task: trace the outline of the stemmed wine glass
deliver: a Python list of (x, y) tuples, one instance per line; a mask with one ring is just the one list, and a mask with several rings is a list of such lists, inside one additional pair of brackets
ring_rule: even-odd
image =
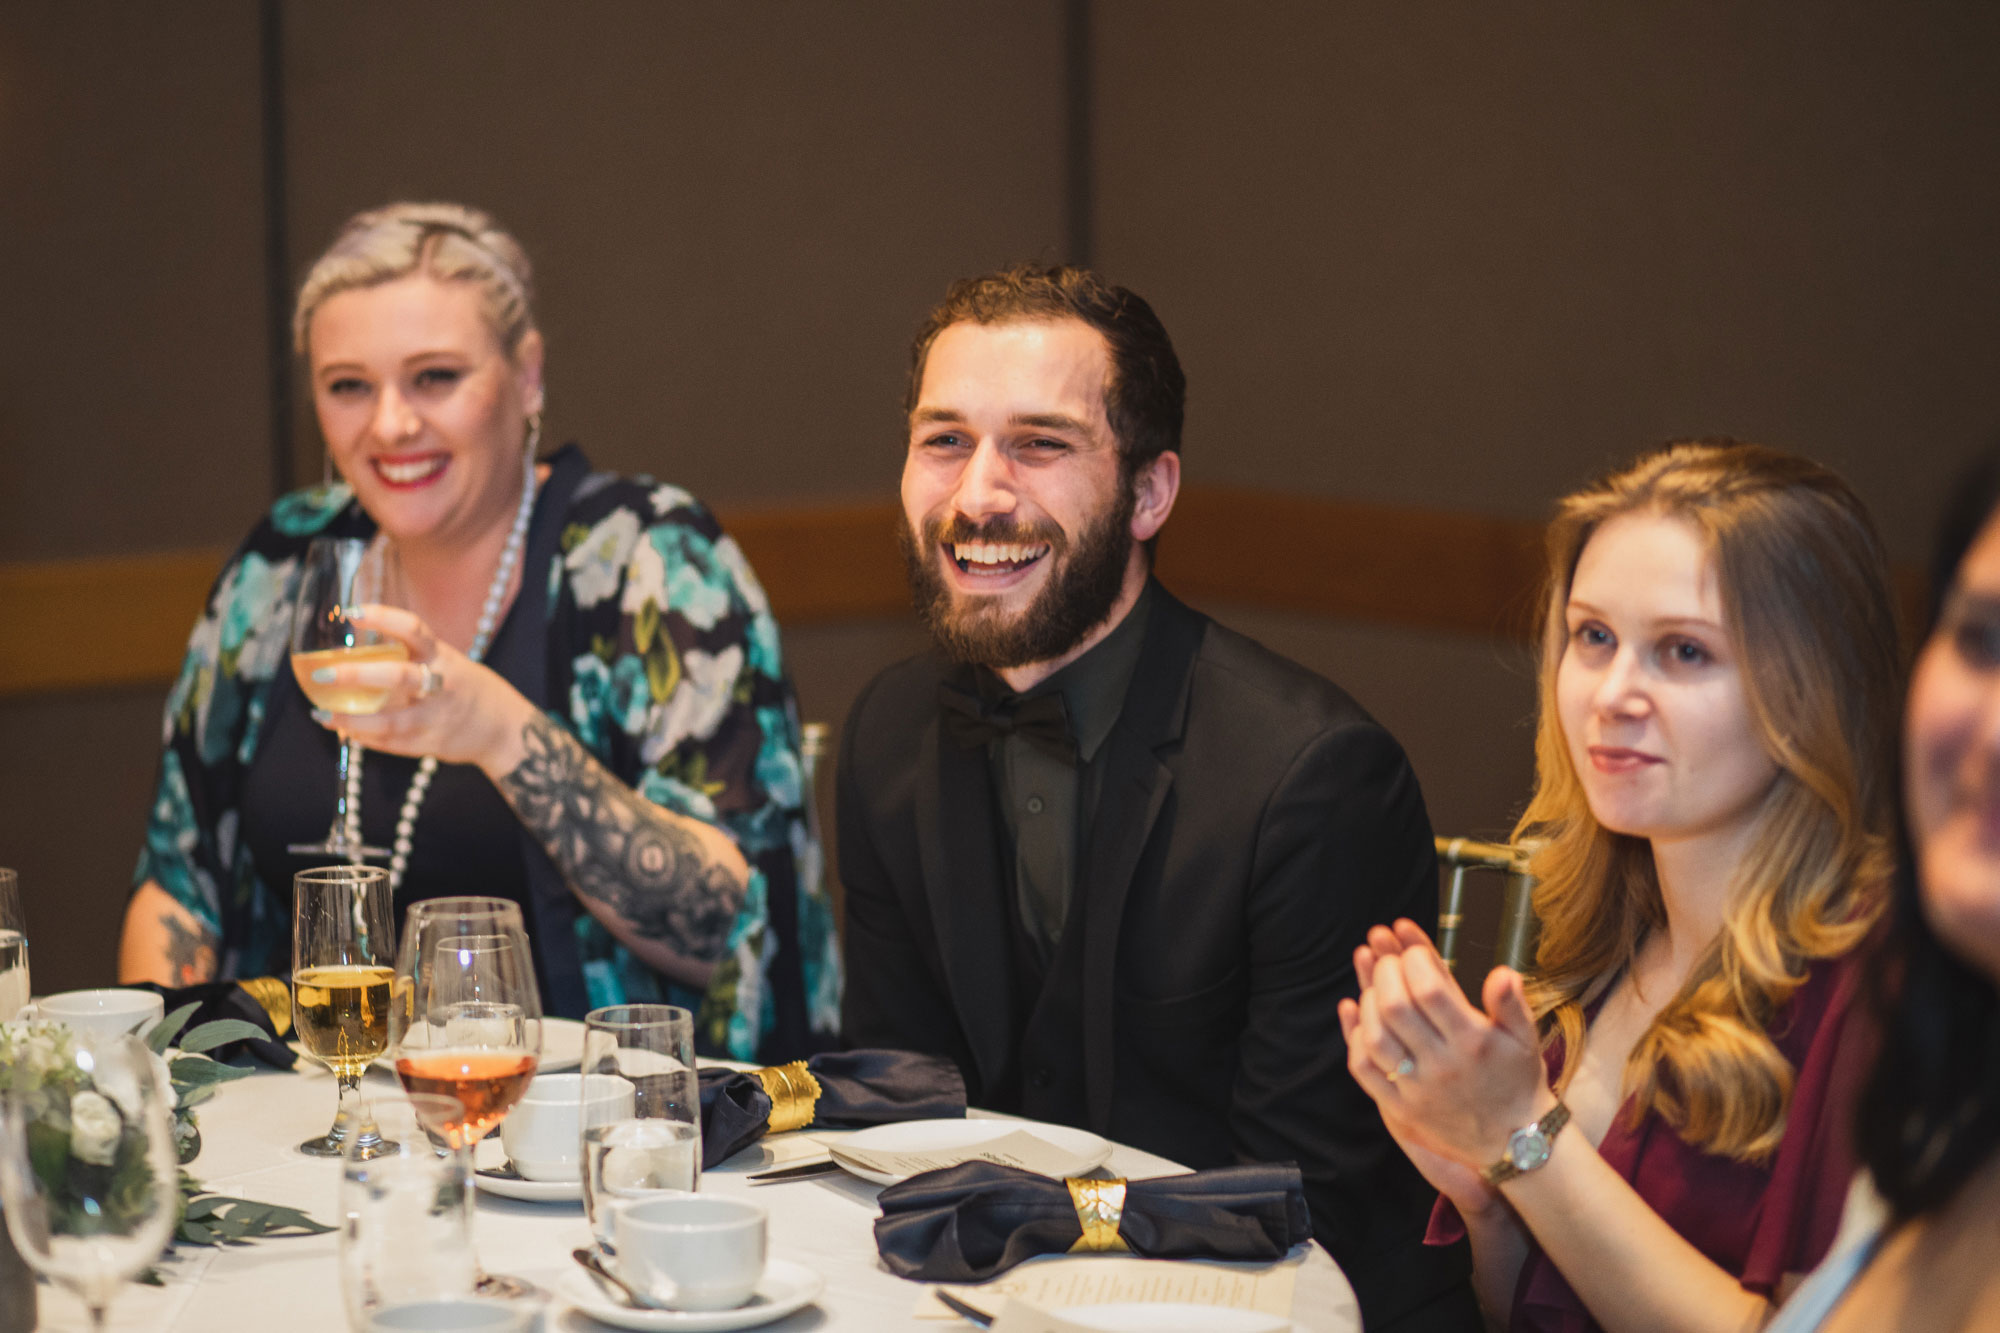
[[(407, 648), (402, 642), (350, 622), (347, 614), (358, 604), (396, 601), (394, 561), (387, 547), (359, 538), (320, 537), (310, 543), (294, 605), (290, 636), (291, 664), (301, 690), (315, 706), (334, 713), (369, 714), (381, 710), (391, 692), (389, 687), (318, 683), (311, 678), (319, 667), (378, 661), (407, 661)], [(358, 825), (358, 811), (351, 809), (347, 789), (353, 749), (345, 732), (339, 734), (335, 814), (327, 837), (322, 843), (290, 844), (288, 852), (305, 855), (325, 855), (358, 863), (365, 857), (387, 857), (388, 850), (363, 844)]]
[(135, 1037), (77, 1034), (50, 1047), (51, 1065), (31, 1087), (22, 1081), (0, 1097), (0, 1207), (15, 1246), (33, 1269), (75, 1293), (90, 1310), (94, 1328), (102, 1330), (105, 1311), (117, 1288), (160, 1257), (176, 1224), (180, 1200), (170, 1089), (149, 1051)]
[[(456, 1100), (457, 1110), (445, 1121), (427, 1124), (431, 1132), (470, 1157), (477, 1142), (501, 1122), (526, 1089), (538, 1066), (541, 1040), (541, 1007), (532, 958), (518, 904), (484, 896), (432, 899), (411, 905), (399, 949), (396, 973), (398, 1000), (392, 1011), (391, 1038), (398, 1075), (408, 1093), (443, 1093)], [(532, 1294), (533, 1286), (518, 1279), (481, 1275), (482, 1294), (511, 1297)]]
[[(302, 1153), (317, 1156), (342, 1156), (350, 1131), (360, 1081), (371, 1062), (388, 1050), (392, 986), (396, 961), (392, 894), (386, 869), (378, 867), (344, 865), (306, 870), (295, 875), (292, 988), (294, 1025), (307, 1052), (328, 1065), (337, 1080), (337, 1111), (328, 1133), (297, 1145)], [(378, 1137), (364, 1132), (354, 1152), (364, 1159), (380, 1149)]]

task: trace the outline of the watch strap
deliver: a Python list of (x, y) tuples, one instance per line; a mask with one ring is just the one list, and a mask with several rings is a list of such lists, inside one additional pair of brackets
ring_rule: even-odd
[[(1536, 1121), (1516, 1131), (1510, 1137), (1508, 1153), (1481, 1173), (1487, 1184), (1496, 1187), (1546, 1163), (1555, 1138), (1570, 1119), (1569, 1107), (1559, 1099), (1551, 1109)], [(1516, 1163), (1513, 1152), (1515, 1143), (1524, 1137), (1541, 1139), (1540, 1159), (1524, 1166)]]

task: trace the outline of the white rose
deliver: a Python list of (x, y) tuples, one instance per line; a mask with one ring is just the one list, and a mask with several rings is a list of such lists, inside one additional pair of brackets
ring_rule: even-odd
[(71, 1131), (70, 1148), (73, 1156), (85, 1162), (107, 1166), (115, 1160), (123, 1123), (117, 1108), (110, 1099), (95, 1091), (86, 1090), (75, 1093), (70, 1102)]

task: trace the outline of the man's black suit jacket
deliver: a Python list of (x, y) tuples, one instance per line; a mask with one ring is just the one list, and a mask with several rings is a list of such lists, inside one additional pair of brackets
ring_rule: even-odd
[[(1074, 892), (1085, 895), (1082, 1029), (1089, 1129), (1199, 1169), (1242, 1161), (1297, 1161), (1303, 1170), (1317, 1234), (1354, 1282), (1371, 1330), (1418, 1306), (1463, 1318), (1471, 1309), (1464, 1254), (1420, 1245), (1433, 1194), (1389, 1138), (1371, 1101), (1348, 1074), (1335, 1004), (1358, 991), (1351, 955), (1371, 925), (1403, 916), (1433, 926), (1438, 892), (1431, 832), (1418, 783), (1398, 743), (1337, 686), (1200, 615), (1157, 588), (1141, 657), (1117, 724), (1099, 755), (1104, 775), (1094, 824), (1080, 841)], [(840, 874), (846, 892), (844, 1037), (851, 1045), (897, 1047), (948, 1055), (961, 1066), (975, 1103), (1008, 1063), (1016, 1040), (1007, 897), (987, 756), (941, 735), (938, 688), (944, 667), (928, 655), (888, 668), (860, 696), (845, 727), (837, 776)]]

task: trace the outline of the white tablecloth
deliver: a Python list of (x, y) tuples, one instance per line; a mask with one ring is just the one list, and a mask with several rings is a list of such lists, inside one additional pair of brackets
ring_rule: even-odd
[[(109, 1328), (143, 1333), (348, 1333), (338, 1282), (337, 1236), (329, 1235), (262, 1240), (246, 1246), (212, 1249), (182, 1246), (164, 1267), (165, 1287), (123, 1287), (110, 1309)], [(769, 1209), (771, 1253), (816, 1268), (827, 1284), (817, 1303), (766, 1327), (774, 1332), (906, 1330), (946, 1333), (969, 1325), (912, 1317), (922, 1288), (881, 1268), (871, 1234), (877, 1188), (843, 1175), (755, 1188), (742, 1180), (763, 1156), (755, 1147), (701, 1178), (703, 1191), (750, 1197)], [(321, 1221), (337, 1225), (341, 1163), (302, 1156), (293, 1145), (324, 1130), (332, 1115), (335, 1087), (322, 1070), (311, 1074), (265, 1072), (225, 1086), (199, 1114), (205, 1147), (190, 1172), (216, 1193), (304, 1208)], [(552, 1205), (510, 1201), (481, 1194), (474, 1223), (476, 1247), (488, 1270), (526, 1277), (553, 1291), (575, 1269), (568, 1252), (591, 1241), (580, 1204)], [(1316, 1245), (1303, 1247), (1292, 1312), (1298, 1328), (1313, 1333), (1353, 1333), (1361, 1327), (1351, 1290), (1335, 1263)], [(43, 1284), (40, 1329), (88, 1330), (87, 1311), (68, 1292)], [(1178, 1170), (1164, 1159), (1121, 1145), (1107, 1166), (1118, 1175), (1139, 1178)], [(546, 1309), (550, 1333), (601, 1333), (603, 1327), (555, 1298)], [(371, 1072), (366, 1087), (394, 1095), (393, 1077)]]

